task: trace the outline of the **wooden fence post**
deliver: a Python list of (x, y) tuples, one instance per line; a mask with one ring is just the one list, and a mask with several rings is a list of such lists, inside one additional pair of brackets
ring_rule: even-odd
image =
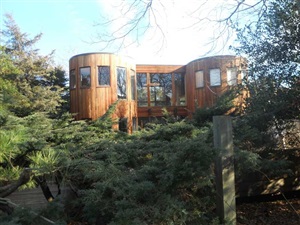
[(236, 214), (235, 191), (235, 177), (234, 172), (233, 149), (232, 126), (232, 119), (228, 116), (214, 116), (213, 119), (214, 146), (221, 151), (217, 157), (215, 163), (216, 189), (217, 193), (217, 213), (220, 219), (221, 223), (224, 223), (234, 225), (236, 224)]

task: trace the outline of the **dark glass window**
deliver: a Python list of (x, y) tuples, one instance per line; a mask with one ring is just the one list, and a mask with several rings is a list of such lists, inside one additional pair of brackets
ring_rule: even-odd
[(133, 70), (131, 70), (131, 75), (130, 73), (131, 81), (131, 98), (132, 100), (136, 100), (136, 88), (135, 75), (135, 71)]
[(76, 87), (76, 74), (74, 69), (70, 71), (70, 89), (75, 89)]
[(109, 86), (110, 84), (110, 67), (108, 66), (98, 66), (98, 85), (101, 86)]
[(126, 99), (126, 69), (122, 67), (117, 67), (117, 91), (118, 99)]
[[(178, 73), (154, 73), (150, 74), (144, 73), (138, 73), (136, 77), (137, 83), (138, 105), (139, 107), (154, 106), (177, 106), (186, 105), (185, 86), (185, 78), (184, 74)], [(146, 82), (148, 78), (150, 82)]]
[(127, 118), (120, 118), (119, 121), (119, 131), (126, 132), (127, 132)]
[(148, 102), (147, 85), (147, 74), (145, 73), (138, 73), (137, 76), (137, 88), (138, 102), (138, 106), (148, 106)]
[(175, 94), (174, 92), (175, 98), (175, 105), (178, 106), (182, 105), (186, 105), (185, 88), (185, 76), (182, 74), (181, 74), (177, 73), (179, 74), (174, 74), (175, 86)]
[(80, 75), (81, 87), (90, 87), (91, 85), (91, 72), (90, 67), (84, 67), (80, 68)]
[(172, 95), (172, 74), (164, 74), (157, 73), (153, 74), (150, 74), (150, 106), (169, 106), (171, 105)]
[(138, 130), (137, 119), (138, 118), (134, 117), (132, 119), (132, 129), (133, 131), (137, 131)]

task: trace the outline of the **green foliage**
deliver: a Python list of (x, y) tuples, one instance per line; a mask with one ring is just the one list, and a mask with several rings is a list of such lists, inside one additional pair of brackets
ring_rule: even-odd
[[(292, 168), (291, 163), (282, 157), (283, 154), (282, 147), (279, 143), (283, 136), (283, 131), (287, 128), (290, 121), (299, 118), (300, 107), (298, 98), (300, 93), (299, 82), (299, 77), (300, 73), (299, 68), (299, 21), (299, 3), (295, 1), (277, 0), (268, 2), (268, 6), (258, 23), (254, 26), (251, 24), (242, 29), (238, 29), (238, 39), (240, 46), (235, 49), (237, 53), (245, 56), (248, 61), (248, 73), (244, 83), (250, 97), (245, 100), (245, 109), (242, 115), (234, 120), (234, 138), (236, 149), (236, 159), (238, 171), (244, 174), (255, 171), (268, 178), (276, 178), (291, 174), (290, 168)], [(300, 171), (292, 171), (297, 174)], [(243, 162), (241, 165), (237, 162)]]
[(56, 113), (58, 108), (63, 102), (62, 98), (61, 98), (65, 81), (64, 72), (59, 68), (52, 68), (52, 60), (51, 60), (53, 53), (45, 56), (40, 55), (34, 46), (41, 37), (41, 33), (30, 39), (26, 33), (22, 33), (11, 15), (6, 15), (5, 28), (1, 32), (2, 42), (6, 44), (0, 47), (0, 62), (4, 65), (0, 70), (1, 79), (11, 81), (14, 85), (18, 93), (18, 98), (14, 98), (13, 101), (8, 104), (8, 109), (19, 116), (26, 116), (37, 111), (51, 113)]
[[(257, 27), (248, 26), (239, 32), (239, 39), (241, 46), (237, 49), (238, 53), (247, 55), (249, 70), (248, 79), (246, 82), (247, 88), (251, 97), (247, 101), (246, 113), (253, 118), (250, 119), (258, 125), (263, 124), (269, 127), (275, 119), (280, 122), (285, 120), (299, 118), (300, 105), (297, 99), (300, 93), (299, 84), (299, 77), (300, 73), (299, 68), (299, 31), (298, 27), (299, 21), (299, 4), (295, 1), (278, 0), (280, 1), (270, 1), (268, 8)], [(263, 127), (261, 131), (265, 131)]]
[(202, 126), (212, 121), (213, 116), (223, 115), (228, 114), (228, 111), (231, 115), (235, 115), (237, 110), (234, 105), (233, 101), (239, 94), (239, 90), (235, 88), (232, 88), (224, 93), (220, 96), (219, 96), (215, 105), (209, 108), (197, 108), (194, 114), (193, 119), (198, 126)]
[(267, 149), (274, 148), (278, 141), (275, 137), (280, 136), (288, 123), (292, 119), (299, 119), (299, 115), (300, 107), (298, 97), (300, 93), (299, 82), (299, 61), (299, 31), (298, 26), (299, 22), (299, 6), (297, 1), (292, 1), (281, 0), (277, 1), (270, 1), (267, 10), (256, 27), (248, 26), (238, 32), (238, 39), (241, 45), (240, 47), (236, 49), (238, 53), (247, 55), (249, 66), (248, 78), (245, 82), (246, 87), (249, 92), (250, 97), (246, 99), (246, 105), (243, 118), (235, 124), (240, 128), (236, 130), (236, 136), (239, 137), (242, 148), (250, 150), (252, 148), (260, 149), (265, 148)]
[[(35, 209), (29, 209), (21, 207), (16, 207), (14, 211), (11, 215), (0, 214), (0, 225), (47, 225), (51, 224), (60, 225), (64, 225), (68, 224), (64, 221), (63, 209), (59, 204), (55, 203), (51, 203), (47, 208), (43, 210)], [(49, 216), (50, 213), (50, 218)]]
[(67, 174), (66, 179), (79, 189), (79, 193), (81, 197), (81, 203), (84, 207), (84, 217), (91, 222), (100, 221), (112, 224), (158, 224), (209, 223), (214, 216), (212, 210), (214, 206), (213, 191), (213, 173), (211, 167), (215, 152), (210, 143), (207, 143), (207, 129), (200, 130), (185, 122), (175, 122), (175, 123), (162, 125), (156, 124), (125, 139), (119, 139), (117, 134), (93, 143), (88, 143), (70, 153), (73, 160), (68, 162), (67, 169), (73, 172)]
[(54, 141), (54, 133), (59, 133), (60, 129), (57, 124), (62, 123), (55, 119), (50, 119), (50, 115), (53, 118), (60, 108), (63, 102), (62, 95), (65, 88), (65, 75), (61, 68), (53, 68), (53, 63), (51, 58), (53, 54), (42, 56), (34, 46), (41, 37), (41, 33), (31, 38), (26, 33), (22, 33), (11, 15), (6, 15), (5, 25), (1, 32), (0, 59), (1, 66), (0, 69), (0, 186), (4, 185), (0, 194), (5, 196), (11, 193), (9, 190), (15, 190), (14, 184), (18, 181), (18, 188), (31, 187), (35, 186), (33, 179), (23, 179), (22, 176), (23, 171), (30, 171), (31, 178), (35, 176), (55, 173), (58, 167), (59, 155), (63, 153), (65, 149), (60, 150), (60, 146)]
[[(51, 66), (51, 55), (41, 56), (34, 48), (34, 44), (41, 38), (40, 34), (32, 38), (22, 32), (9, 15), (3, 33), (6, 42), (5, 46), (0, 46), (0, 89), (0, 185), (6, 185), (18, 179), (24, 168), (30, 168), (33, 176), (46, 175), (59, 177), (66, 185), (70, 185), (77, 196), (66, 207), (75, 214), (79, 220), (110, 224), (155, 224), (159, 225), (176, 224), (215, 224), (215, 203), (212, 165), (216, 152), (212, 145), (211, 123), (213, 115), (223, 115), (233, 108), (232, 100), (238, 95), (238, 91), (232, 90), (220, 97), (216, 105), (208, 109), (197, 109), (194, 119), (197, 126), (185, 121), (180, 121), (164, 112), (165, 118), (162, 123), (148, 124), (145, 129), (130, 136), (124, 133), (111, 130), (113, 123), (109, 116), (114, 110), (117, 102), (111, 106), (106, 115), (95, 121), (74, 121), (69, 114), (61, 112), (58, 117), (54, 116), (61, 105), (64, 88), (64, 72)], [(298, 56), (299, 36), (297, 32), (299, 10), (294, 3), (281, 0), (271, 2), (270, 7), (256, 30), (248, 26), (247, 33), (240, 33), (241, 48), (240, 53), (249, 55), (249, 75), (246, 84), (251, 96), (247, 99), (245, 113), (234, 120), (234, 136), (238, 171), (242, 174), (256, 171), (275, 177), (287, 172), (288, 163), (277, 156), (281, 151), (275, 151), (276, 143), (271, 131), (290, 119), (299, 118), (299, 79)], [(41, 224), (46, 223), (40, 217), (25, 210), (18, 210), (11, 216), (1, 216), (1, 220), (11, 224)], [(50, 215), (57, 224), (66, 220), (65, 208), (57, 198), (41, 215)], [(35, 184), (29, 181), (28, 186)]]

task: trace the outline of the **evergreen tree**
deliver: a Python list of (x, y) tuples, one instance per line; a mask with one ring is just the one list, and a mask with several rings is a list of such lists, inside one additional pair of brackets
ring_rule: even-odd
[(282, 0), (278, 1), (269, 1), (268, 9), (255, 27), (250, 25), (239, 31), (239, 38), (240, 46), (236, 49), (238, 53), (246, 55), (248, 62), (248, 76), (246, 82), (246, 87), (249, 92), (250, 97), (246, 99), (246, 104), (244, 121), (248, 123), (248, 127), (252, 127), (252, 137), (248, 136), (249, 140), (256, 138), (257, 147), (270, 143), (270, 148), (274, 143), (274, 137), (280, 135), (292, 119), (299, 119), (300, 115), (300, 106), (299, 102), (300, 90), (300, 70), (299, 66), (300, 60), (299, 56), (300, 50), (300, 17), (299, 19), (300, 7), (298, 1)]
[[(62, 129), (57, 125), (63, 123), (49, 117), (56, 113), (62, 102), (62, 91), (65, 87), (64, 71), (59, 68), (52, 67), (51, 54), (47, 56), (41, 56), (37, 49), (33, 49), (35, 44), (41, 37), (41, 33), (33, 38), (29, 38), (27, 34), (21, 32), (19, 28), (11, 16), (7, 14), (6, 19), (6, 29), (1, 31), (1, 43), (5, 43), (0, 48), (0, 158), (0, 198), (8, 196), (19, 188), (32, 187), (38, 183), (41, 187), (48, 201), (53, 197), (45, 183), (38, 179), (55, 172), (59, 161), (58, 154), (63, 150), (56, 147), (56, 141), (52, 138), (54, 132), (58, 132)], [(0, 208), (7, 212), (11, 212), (11, 208), (0, 200)]]
[(63, 79), (64, 73), (58, 67), (57, 69), (53, 68), (52, 55), (53, 57), (54, 52), (45, 56), (40, 55), (37, 49), (34, 48), (35, 44), (39, 41), (43, 34), (39, 34), (31, 38), (25, 32), (23, 34), (11, 15), (6, 15), (5, 29), (1, 31), (2, 41), (5, 45), (1, 47), (1, 58), (7, 62), (10, 62), (2, 70), (2, 78), (13, 82), (16, 86), (19, 92), (24, 96), (18, 104), (11, 104), (9, 107), (17, 116), (25, 116), (37, 111), (51, 113), (55, 113), (63, 101), (61, 97), (65, 80)]

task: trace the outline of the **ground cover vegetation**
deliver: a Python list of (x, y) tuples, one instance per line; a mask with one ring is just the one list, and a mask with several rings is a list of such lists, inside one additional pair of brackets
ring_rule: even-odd
[[(112, 130), (113, 121), (109, 117), (115, 106), (113, 104), (105, 116), (95, 121), (73, 121), (67, 110), (68, 106), (64, 104), (65, 92), (64, 72), (52, 66), (51, 55), (41, 56), (33, 46), (42, 36), (40, 34), (32, 38), (21, 32), (11, 16), (7, 17), (6, 29), (3, 34), (5, 41), (0, 50), (0, 195), (0, 216), (2, 223), (14, 225), (19, 224), (66, 224), (75, 221), (87, 224), (219, 224), (215, 212), (215, 202), (213, 166), (214, 157), (219, 153), (212, 146), (211, 119), (213, 115), (221, 115), (227, 113), (232, 107), (232, 99), (247, 89), (249, 95), (239, 112), (231, 112), (234, 120), (234, 135), (238, 178), (253, 171), (271, 178), (275, 178), (285, 174), (299, 173), (299, 167), (286, 160), (279, 160), (285, 147), (281, 137), (292, 121), (299, 119), (299, 35), (299, 2), (280, 0), (268, 1), (267, 8), (257, 24), (238, 29), (240, 46), (236, 48), (237, 53), (247, 56), (249, 71), (243, 85), (223, 96), (213, 108), (196, 110), (193, 121), (186, 120), (180, 121), (170, 115), (166, 115), (164, 122), (150, 124), (143, 130), (136, 132), (132, 135)], [(13, 207), (5, 197), (20, 188), (31, 188), (39, 183), (50, 206), (36, 214), (29, 210)], [(53, 196), (46, 183), (50, 178), (69, 188), (68, 195)], [(294, 138), (293, 146), (297, 146), (298, 140)]]

